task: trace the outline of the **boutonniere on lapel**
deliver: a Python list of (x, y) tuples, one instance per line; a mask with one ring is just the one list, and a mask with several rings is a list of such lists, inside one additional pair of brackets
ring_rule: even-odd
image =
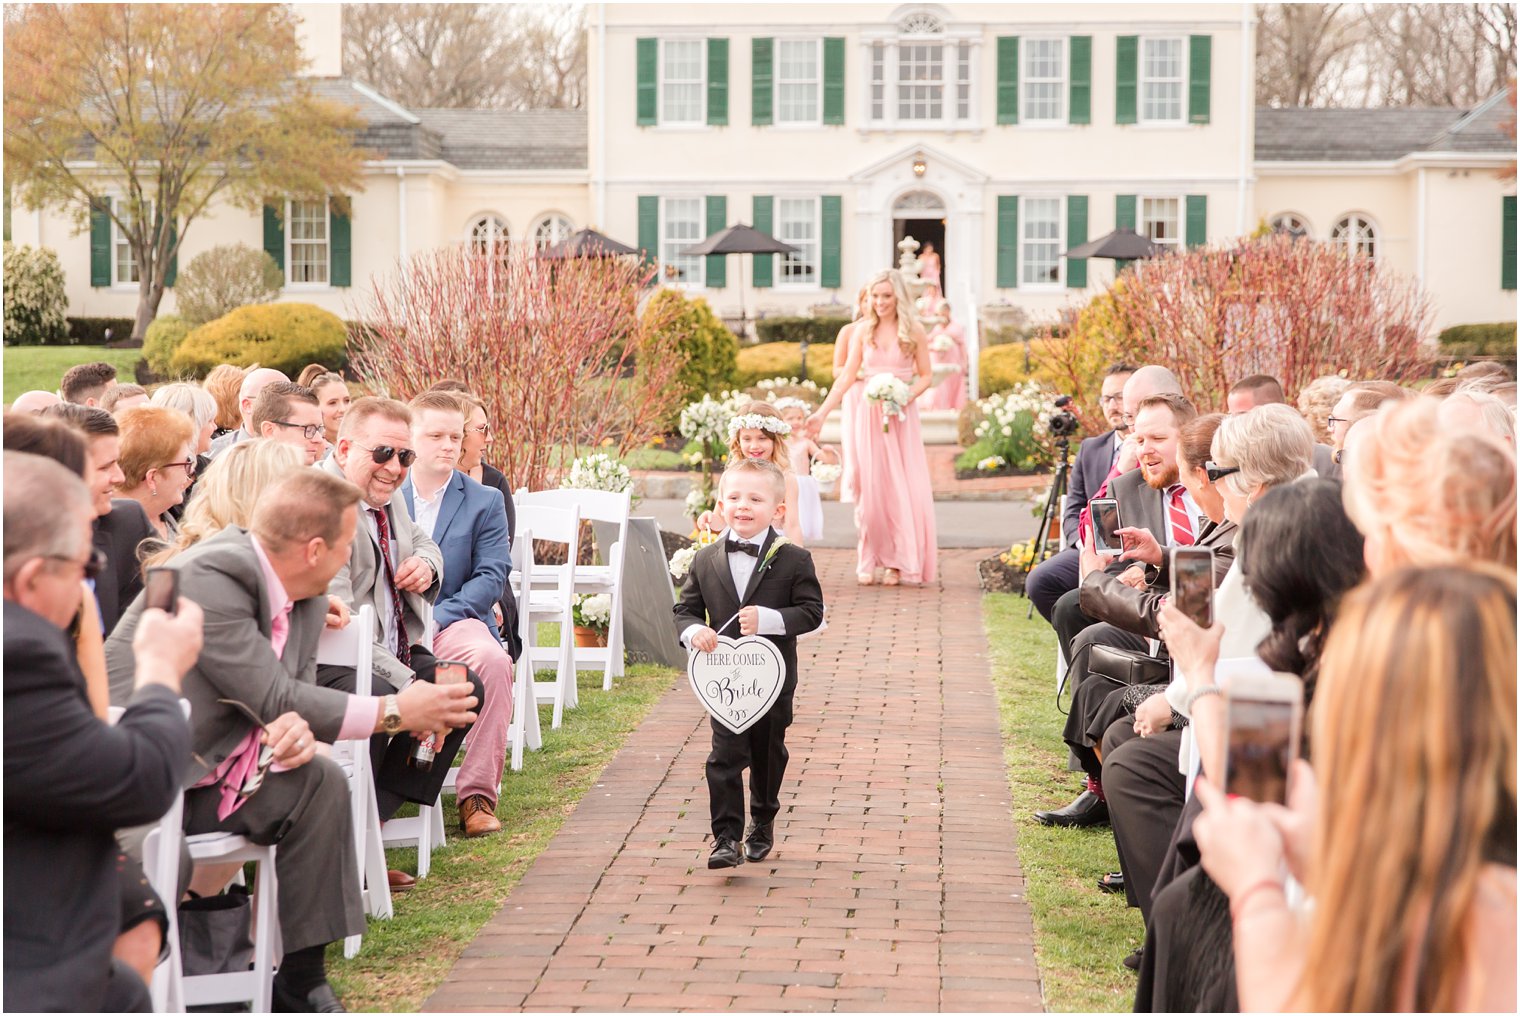
[(780, 548), (791, 543), (787, 537), (778, 535), (771, 543), (764, 557), (757, 567), (756, 578), (763, 574), (774, 560)]

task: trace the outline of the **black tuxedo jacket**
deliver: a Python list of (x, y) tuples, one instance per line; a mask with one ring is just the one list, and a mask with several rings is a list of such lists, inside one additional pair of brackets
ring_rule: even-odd
[(138, 546), (144, 540), (157, 535), (139, 502), (128, 499), (113, 499), (110, 513), (94, 520), (93, 545), (106, 556), (106, 567), (96, 579), (95, 590), (106, 635), (110, 634), (123, 613), (143, 587), (142, 573), (138, 557)]
[(765, 606), (779, 611), (786, 635), (762, 635), (777, 646), (787, 667), (783, 694), (792, 694), (797, 682), (796, 637), (818, 628), (823, 618), (823, 602), (821, 589), (810, 553), (794, 544), (781, 545), (767, 565), (764, 561), (778, 533), (770, 529), (761, 548), (757, 565), (746, 590), (736, 590), (728, 564), (724, 539), (699, 550), (693, 560), (679, 600), (674, 609), (678, 635), (692, 624), (712, 625), (719, 634), (736, 639), (740, 637), (737, 619), (720, 630), (715, 627), (737, 614), (743, 605)]
[(7, 1011), (99, 1012), (106, 996), (112, 946), (120, 930), (120, 886), (114, 830), (154, 822), (170, 808), (190, 759), (190, 734), (175, 694), (161, 685), (148, 685), (133, 694), (119, 723), (110, 727), (92, 713), (73, 651), (62, 630), (8, 599), (4, 604), (4, 1006)]
[(1076, 545), (1079, 517), (1101, 486), (1112, 466), (1114, 450), (1119, 438), (1117, 431), (1109, 430), (1103, 434), (1085, 439), (1081, 443), (1072, 466), (1069, 481), (1069, 495), (1062, 513), (1062, 529), (1063, 547), (1070, 548)]

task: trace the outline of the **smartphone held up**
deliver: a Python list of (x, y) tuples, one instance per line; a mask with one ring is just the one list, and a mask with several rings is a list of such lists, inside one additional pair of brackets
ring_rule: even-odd
[(162, 610), (171, 615), (177, 614), (179, 595), (179, 573), (175, 569), (156, 567), (147, 569), (145, 580), (145, 606)]
[(1302, 719), (1302, 682), (1296, 675), (1274, 672), (1269, 676), (1240, 676), (1230, 681), (1225, 695), (1227, 713), (1224, 785), (1226, 792), (1263, 803), (1286, 804), (1291, 763), (1298, 756)]

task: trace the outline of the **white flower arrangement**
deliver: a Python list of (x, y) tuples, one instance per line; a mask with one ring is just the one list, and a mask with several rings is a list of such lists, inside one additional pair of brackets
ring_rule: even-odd
[(696, 441), (706, 444), (722, 444), (726, 439), (728, 423), (733, 414), (733, 409), (729, 402), (705, 394), (701, 401), (690, 403), (681, 412), (678, 426), (681, 436), (690, 441)]
[(838, 482), (842, 475), (842, 466), (836, 463), (822, 462), (815, 462), (811, 467), (811, 474), (821, 486), (830, 485)]
[(870, 378), (866, 383), (865, 396), (868, 400), (876, 402), (880, 405), (883, 416), (883, 433), (887, 432), (892, 418), (900, 418), (905, 416), (911, 390), (907, 383), (890, 373), (880, 373)]
[(820, 386), (811, 379), (800, 379), (794, 376), (789, 378), (772, 378), (759, 381), (755, 387), (763, 391), (772, 392), (778, 389), (795, 388), (801, 388), (812, 394), (816, 394), (821, 398), (826, 396), (827, 388)]
[(675, 551), (672, 555), (669, 562), (669, 571), (673, 579), (678, 583), (682, 582), (688, 573), (696, 553), (699, 548), (694, 544)]
[(1048, 418), (1055, 410), (1047, 395), (1036, 381), (1029, 381), (1007, 392), (995, 394), (978, 402), (977, 407), (983, 418), (977, 425), (974, 433), (977, 438), (1011, 436), (1014, 422), (1020, 413), (1030, 413), (1034, 419), (1034, 434), (1038, 440), (1048, 436)]
[(700, 517), (703, 512), (712, 508), (712, 499), (704, 494), (700, 486), (694, 486), (685, 498), (684, 512), (685, 516), (694, 520)]
[(573, 622), (580, 626), (604, 631), (609, 627), (611, 610), (611, 596), (605, 594), (583, 594), (576, 597), (573, 608)]
[(731, 440), (743, 429), (758, 429), (775, 436), (786, 437), (791, 433), (791, 426), (779, 418), (755, 413), (731, 417), (728, 426), (728, 436)]
[(931, 351), (936, 352), (943, 353), (951, 351), (955, 345), (953, 338), (946, 333), (939, 333), (930, 340), (929, 345)]
[(977, 470), (986, 472), (1000, 469), (1006, 467), (1007, 463), (1006, 459), (1002, 456), (998, 455), (994, 455), (979, 460), (976, 465)]
[(561, 485), (564, 488), (605, 491), (619, 493), (629, 490), (633, 484), (630, 470), (621, 462), (608, 454), (598, 453), (576, 458)]

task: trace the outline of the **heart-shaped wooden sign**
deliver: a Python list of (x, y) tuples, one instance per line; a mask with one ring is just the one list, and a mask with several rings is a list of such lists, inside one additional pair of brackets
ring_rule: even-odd
[(692, 689), (708, 713), (720, 724), (736, 734), (741, 733), (758, 721), (778, 699), (785, 681), (785, 667), (778, 649), (770, 641), (754, 636), (748, 636), (735, 640), (719, 635), (717, 649), (710, 653), (693, 650), (688, 659), (688, 676)]

